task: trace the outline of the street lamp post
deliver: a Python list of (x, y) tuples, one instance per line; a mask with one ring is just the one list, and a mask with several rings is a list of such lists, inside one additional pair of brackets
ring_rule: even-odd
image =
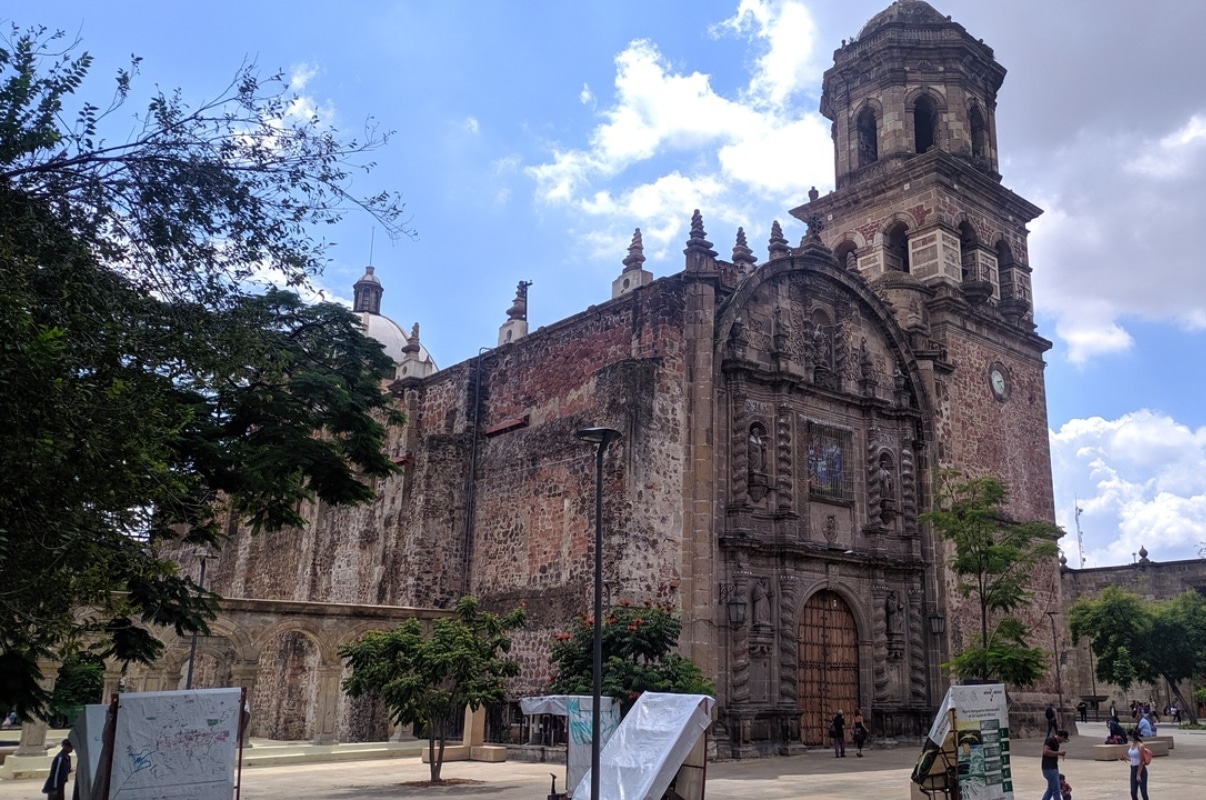
[[(197, 631), (194, 630), (191, 637), (190, 651), (185, 688), (187, 690), (192, 690), (194, 667), (198, 636)], [(203, 590), (205, 579), (207, 558), (209, 554), (201, 555), (200, 562), (200, 572), (198, 586)]]
[(610, 428), (596, 427), (577, 430), (576, 437), (581, 440), (596, 445), (595, 525), (594, 552), (593, 666), (591, 762), (591, 789), (590, 800), (599, 800), (600, 776), (601, 722), (602, 646), (602, 479), (604, 454), (609, 445), (622, 437), (620, 432)]
[(1058, 612), (1052, 611), (1047, 611), (1046, 614), (1050, 619), (1053, 639), (1053, 659), (1057, 684), (1057, 692), (1059, 700), (1059, 711), (1062, 716), (1063, 697), (1062, 699), (1062, 681), (1060, 671), (1060, 662), (1055, 623), (1055, 617)]

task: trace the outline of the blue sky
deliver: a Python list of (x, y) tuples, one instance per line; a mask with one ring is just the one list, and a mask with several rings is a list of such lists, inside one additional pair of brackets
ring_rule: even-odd
[[(634, 227), (643, 230), (649, 269), (658, 276), (680, 271), (691, 211), (700, 208), (710, 238), (725, 255), (740, 224), (761, 261), (772, 219), (796, 242), (804, 230), (787, 214), (814, 184), (824, 193), (833, 182), (832, 146), (817, 110), (821, 75), (843, 38), (852, 38), (889, 0), (735, 0), (563, 2), (528, 0), (327, 3), (227, 2), (189, 3), (45, 0), (9, 18), (21, 27), (39, 24), (77, 35), (97, 60), (85, 96), (108, 100), (112, 76), (134, 53), (144, 58), (128, 112), (138, 109), (155, 84), (199, 101), (219, 94), (244, 60), (290, 74), (303, 101), (344, 133), (355, 135), (370, 117), (397, 134), (358, 184), (366, 194), (384, 188), (402, 191), (418, 238), (391, 242), (377, 232), (371, 258), (386, 289), (383, 311), (406, 328), (419, 321), (423, 343), (444, 367), (494, 345), (518, 280), (530, 280), (529, 319), (533, 329), (607, 299)], [(1206, 538), (1206, 266), (1197, 236), (1206, 229), (1206, 87), (1195, 55), (1206, 23), (1206, 3), (1173, 0), (1104, 4), (1090, 0), (936, 0), (932, 4), (990, 45), (1008, 71), (996, 116), (1004, 184), (1047, 210), (1030, 228), (1038, 331), (1053, 341), (1047, 373), (1058, 521), (1074, 533), (1073, 508), (1080, 503), (1086, 566), (1128, 563), (1143, 545), (1155, 561), (1195, 557)], [(344, 300), (370, 258), (371, 220), (353, 216), (328, 234), (337, 243), (320, 287)], [(1074, 534), (1062, 542), (1073, 567), (1081, 563)]]

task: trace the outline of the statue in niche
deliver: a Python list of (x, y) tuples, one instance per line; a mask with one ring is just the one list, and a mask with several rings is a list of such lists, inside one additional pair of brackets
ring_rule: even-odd
[(749, 495), (753, 501), (758, 502), (767, 494), (769, 483), (767, 474), (766, 437), (765, 428), (760, 424), (751, 425), (748, 443), (749, 466), (748, 485)]
[(755, 425), (750, 428), (749, 443), (749, 463), (751, 472), (765, 472), (765, 443), (764, 439), (765, 433), (760, 425)]
[(896, 509), (894, 480), (890, 455), (885, 453), (880, 457), (876, 474), (876, 480), (879, 492), (880, 501), (879, 516), (884, 523), (890, 522), (895, 515)]
[(887, 594), (885, 603), (886, 621), (886, 627), (887, 631), (890, 636), (898, 636), (902, 634), (903, 630), (903, 614), (904, 606), (900, 599), (899, 593), (894, 590), (890, 590)]
[(895, 496), (893, 476), (890, 467), (890, 459), (885, 455), (880, 458), (877, 474), (877, 481), (879, 486), (881, 501), (893, 501)]
[(769, 597), (764, 580), (758, 580), (754, 585), (752, 591), (752, 615), (754, 628), (769, 628), (771, 624)]

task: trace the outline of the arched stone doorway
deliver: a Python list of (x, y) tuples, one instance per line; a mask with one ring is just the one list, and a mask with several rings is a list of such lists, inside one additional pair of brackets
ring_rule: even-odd
[(259, 678), (251, 723), (252, 735), (278, 740), (307, 740), (313, 738), (315, 730), (315, 710), (318, 704), (320, 653), (314, 641), (302, 631), (291, 630), (278, 633), (266, 646), (259, 660)]
[(858, 631), (855, 619), (846, 602), (835, 591), (823, 590), (813, 595), (804, 605), (799, 622), (799, 657), (798, 692), (801, 714), (801, 739), (805, 744), (820, 745), (828, 743), (828, 723), (839, 708), (845, 711), (848, 724), (859, 701)]

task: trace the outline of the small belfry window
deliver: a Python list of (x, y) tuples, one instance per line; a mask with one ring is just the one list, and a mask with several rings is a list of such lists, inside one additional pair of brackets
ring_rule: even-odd
[(974, 230), (969, 222), (963, 221), (959, 225), (961, 254), (962, 281), (975, 281), (981, 278), (978, 271), (975, 250), (978, 244), (978, 240)]
[(868, 107), (862, 110), (858, 116), (856, 125), (858, 145), (858, 166), (863, 167), (878, 161), (878, 135), (876, 114), (872, 108)]
[(983, 114), (978, 106), (972, 105), (969, 114), (969, 125), (971, 134), (972, 158), (981, 159), (986, 159), (988, 154), (988, 133)]
[(937, 108), (933, 98), (928, 95), (922, 95), (917, 99), (914, 109), (914, 136), (916, 153), (920, 154), (926, 152), (936, 144), (937, 126)]
[(902, 222), (896, 222), (886, 233), (886, 239), (884, 252), (885, 262), (884, 267), (888, 270), (909, 271), (908, 242), (907, 226)]

